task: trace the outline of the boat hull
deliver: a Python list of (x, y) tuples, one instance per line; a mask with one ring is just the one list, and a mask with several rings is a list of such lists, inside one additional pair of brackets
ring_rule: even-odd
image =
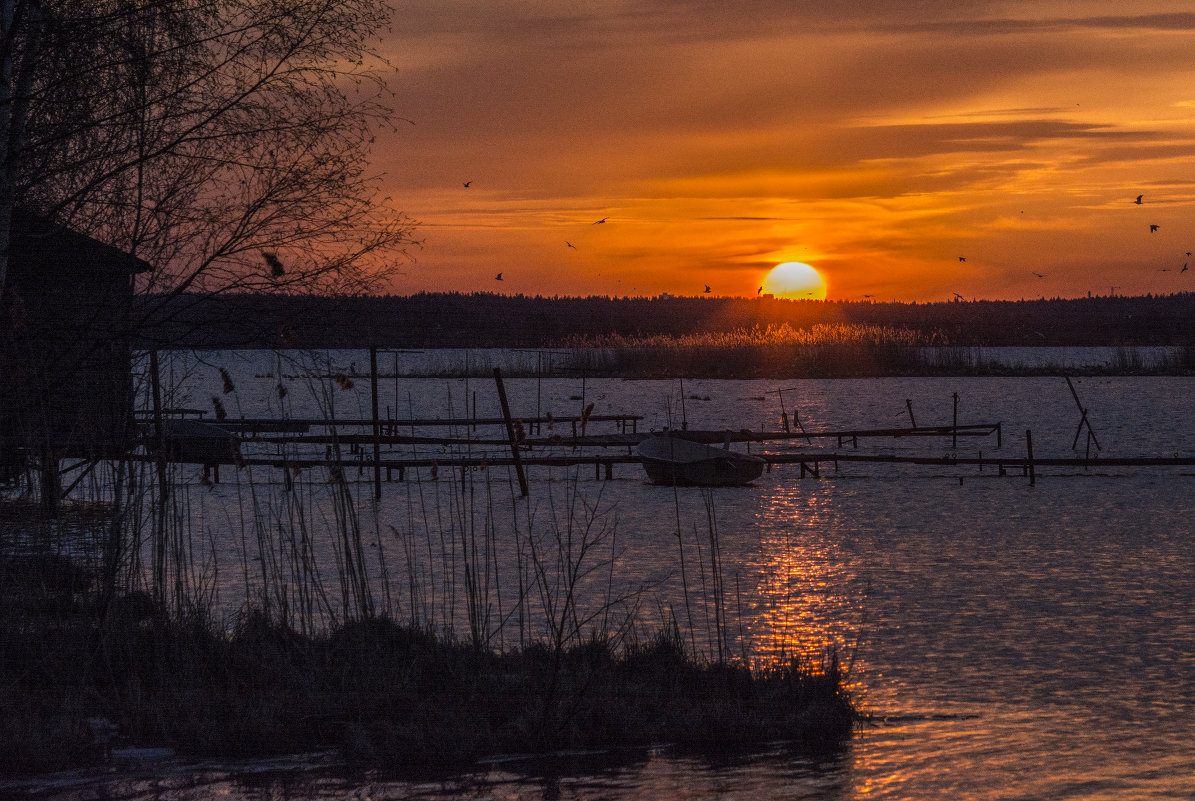
[(740, 486), (748, 484), (762, 474), (767, 463), (758, 457), (689, 441), (676, 437), (653, 437), (639, 444), (639, 456), (650, 481), (657, 484), (696, 486)]

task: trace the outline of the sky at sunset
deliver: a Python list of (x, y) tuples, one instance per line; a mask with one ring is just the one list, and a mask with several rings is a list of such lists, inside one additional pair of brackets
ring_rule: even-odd
[(549, 295), (702, 295), (755, 296), (770, 268), (789, 260), (810, 264), (826, 278), (829, 299), (934, 300), (1164, 293), (1195, 288), (1195, 154), (1195, 16), (1191, 2), (1046, 2), (722, 0), (521, 0), (402, 0), (381, 49), (396, 67), (395, 128), (378, 139), (373, 157), (395, 206), (420, 223), (413, 262), (402, 266), (391, 291), (487, 291)]

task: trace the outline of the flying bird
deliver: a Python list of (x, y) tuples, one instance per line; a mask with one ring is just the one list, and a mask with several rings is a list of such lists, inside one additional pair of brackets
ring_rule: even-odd
[(966, 258), (962, 256), (959, 256), (958, 259), (959, 262), (965, 262), (966, 260)]
[(264, 260), (271, 269), (271, 275), (276, 278), (281, 277), (285, 274), (285, 270), (283, 264), (275, 253), (266, 251), (262, 251), (262, 256)]
[(576, 250), (575, 246), (570, 242), (566, 240), (565, 243), (567, 247)]
[(1185, 252), (1185, 254), (1187, 257), (1191, 257), (1192, 256), (1192, 252), (1188, 251), (1189, 252)]
[(504, 273), (500, 272), (495, 276), (495, 280), (502, 281), (503, 279), (503, 274)]
[(763, 287), (764, 286), (760, 286), (757, 290), (757, 295), (759, 295), (762, 293)]
[(608, 219), (608, 217), (604, 217), (591, 224), (605, 224)]
[(704, 293), (709, 293), (712, 291), (710, 286), (705, 284)]
[(1159, 225), (1155, 224), (1150, 224), (1149, 229), (1151, 234), (1152, 233), (1157, 232), (1159, 228)]
[(954, 293), (953, 293), (955, 297), (956, 298), (961, 301), (965, 301), (965, 298), (960, 294), (956, 292)]
[(1031, 271), (1033, 275), (1039, 278), (1043, 278), (1046, 277), (1042, 274), (1032, 271)]
[(1180, 274), (1185, 272), (1188, 271), (1188, 265), (1189, 264), (1185, 263), (1184, 264), (1180, 271), (1179, 270)]
[(465, 188), (469, 188), (472, 182), (472, 180), (464, 181), (463, 185)]
[(1139, 194), (1134, 201), (1135, 204), (1140, 205), (1141, 205), (1143, 201), (1142, 202), (1143, 195)]

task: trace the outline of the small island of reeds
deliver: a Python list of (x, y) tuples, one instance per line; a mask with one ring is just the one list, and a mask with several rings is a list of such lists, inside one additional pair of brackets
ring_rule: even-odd
[[(462, 604), (468, 608), (466, 633), (458, 636), (450, 626), (394, 617), (352, 568), (370, 549), (350, 527), (343, 530), (340, 611), (324, 626), (302, 608), (318, 595), (338, 595), (337, 582), (305, 585), (314, 595), (301, 594), (303, 564), (292, 564), (266, 579), (269, 586), (230, 618), (216, 619), (196, 565), (187, 568), (195, 583), (143, 582), (141, 557), (175, 559), (186, 546), (185, 525), (118, 547), (111, 506), (64, 506), (57, 521), (39, 521), (29, 507), (9, 504), (4, 513), (0, 596), (0, 774), (25, 774), (98, 763), (127, 748), (167, 748), (182, 757), (254, 757), (337, 749), (347, 762), (423, 771), (460, 769), (485, 756), (579, 749), (626, 749), (670, 744), (722, 750), (789, 740), (797, 750), (837, 749), (850, 738), (858, 718), (838, 658), (785, 658), (760, 665), (733, 651), (725, 632), (719, 632), (717, 652), (693, 647), (694, 636), (672, 616), (652, 630), (615, 611), (630, 599), (604, 597), (590, 607), (581, 597), (599, 536), (576, 530), (527, 541), (526, 597), (536, 596), (543, 618), (537, 636), (522, 633), (532, 604), (497, 605), (507, 625), (519, 616), (520, 636), (500, 646), (492, 624), (481, 621), (496, 605), (468, 569)], [(462, 553), (449, 556), (467, 569), (485, 543), (463, 539)], [(285, 549), (262, 544), (269, 560)], [(71, 529), (69, 548), (61, 546), (63, 527)]]

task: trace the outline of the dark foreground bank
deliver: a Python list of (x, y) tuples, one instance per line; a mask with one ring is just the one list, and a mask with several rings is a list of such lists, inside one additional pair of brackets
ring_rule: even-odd
[(347, 759), (395, 769), (460, 766), (487, 754), (670, 743), (727, 749), (784, 738), (813, 749), (835, 748), (851, 736), (857, 717), (836, 660), (817, 665), (794, 662), (756, 671), (736, 662), (709, 662), (689, 655), (678, 632), (663, 633), (641, 642), (595, 636), (581, 646), (555, 648), (541, 643), (508, 654), (454, 642), (377, 617), (350, 622), (325, 635), (305, 636), (274, 624), (260, 610), (245, 613), (231, 632), (220, 631), (198, 614), (186, 619), (167, 616), (142, 592), (105, 599), (92, 595), (89, 572), (60, 556), (5, 556), (0, 577), (0, 684), (0, 773), (38, 772), (104, 761), (112, 749), (126, 746), (167, 747), (187, 756), (251, 757), (338, 747)]

